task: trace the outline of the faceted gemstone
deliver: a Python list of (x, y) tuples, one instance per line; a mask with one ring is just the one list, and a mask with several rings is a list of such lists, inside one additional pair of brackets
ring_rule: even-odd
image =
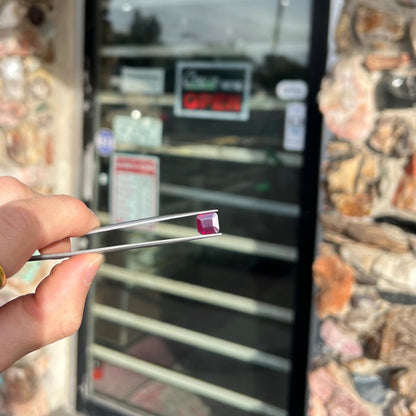
[(203, 235), (211, 234), (215, 234), (219, 232), (220, 228), (219, 225), (219, 221), (217, 213), (214, 212), (212, 213), (201, 214), (197, 216), (197, 228), (199, 233)]

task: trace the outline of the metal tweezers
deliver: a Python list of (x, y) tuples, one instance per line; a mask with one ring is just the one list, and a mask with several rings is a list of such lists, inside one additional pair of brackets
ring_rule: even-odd
[[(136, 249), (158, 246), (203, 239), (222, 235), (220, 233), (213, 234), (197, 235), (191, 236), (149, 241), (145, 242), (125, 244), (119, 245), (95, 248), (78, 250), (68, 252), (45, 254), (35, 255), (30, 258), (29, 261), (49, 260), (55, 260), (67, 258), (77, 255), (87, 253), (107, 253), (117, 251)], [(100, 233), (132, 227), (180, 218), (218, 212), (218, 209), (213, 210), (192, 212), (159, 216), (106, 225), (95, 229), (84, 235), (89, 236)]]

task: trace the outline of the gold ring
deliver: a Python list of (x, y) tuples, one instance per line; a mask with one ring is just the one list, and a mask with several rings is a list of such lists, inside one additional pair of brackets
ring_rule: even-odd
[(1, 289), (6, 285), (7, 277), (6, 279), (6, 274), (2, 266), (0, 264), (0, 289)]

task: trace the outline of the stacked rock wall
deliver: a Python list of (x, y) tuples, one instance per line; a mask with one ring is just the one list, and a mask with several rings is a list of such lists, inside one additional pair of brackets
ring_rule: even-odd
[(322, 83), (318, 102), (331, 137), (326, 144), (326, 154), (322, 169), (325, 198), (321, 211), (322, 241), (312, 269), (316, 291), (314, 301), (318, 324), (308, 377), (310, 393), (308, 415), (313, 416), (375, 416), (379, 415), (416, 416), (416, 0), (345, 0), (333, 37), (337, 48), (337, 60)]

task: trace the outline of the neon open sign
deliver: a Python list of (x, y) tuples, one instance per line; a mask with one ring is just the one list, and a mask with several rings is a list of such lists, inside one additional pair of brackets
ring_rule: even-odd
[(182, 61), (177, 63), (175, 90), (175, 106), (174, 111), (177, 116), (201, 118), (236, 120), (247, 120), (249, 116), (249, 100), (251, 77), (251, 64), (239, 62), (227, 62), (223, 63), (211, 62)]

